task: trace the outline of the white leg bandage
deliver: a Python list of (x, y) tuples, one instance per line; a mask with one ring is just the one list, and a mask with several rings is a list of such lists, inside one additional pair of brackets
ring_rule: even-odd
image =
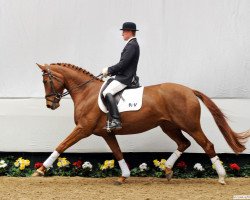
[(177, 159), (181, 156), (182, 152), (181, 152), (177, 150), (167, 159), (166, 163), (165, 161), (165, 165), (168, 169), (169, 167), (171, 170), (174, 165)]
[(220, 160), (218, 156), (216, 156), (212, 158), (211, 159), (212, 164), (214, 164), (218, 175), (220, 176), (218, 177), (225, 177), (226, 173), (224, 168), (223, 165), (222, 165)]
[(54, 161), (58, 158), (60, 154), (56, 151), (55, 150), (43, 164), (44, 167), (49, 168), (53, 165)]
[(122, 176), (127, 178), (128, 177), (130, 176), (130, 171), (124, 159), (123, 159), (119, 161), (118, 162), (122, 172)]

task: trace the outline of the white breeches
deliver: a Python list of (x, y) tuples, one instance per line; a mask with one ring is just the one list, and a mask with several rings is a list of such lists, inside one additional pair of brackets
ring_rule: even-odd
[(127, 87), (127, 85), (123, 84), (116, 80), (113, 80), (107, 87), (103, 92), (103, 95), (105, 98), (106, 94), (110, 93), (110, 94), (114, 95), (120, 91)]

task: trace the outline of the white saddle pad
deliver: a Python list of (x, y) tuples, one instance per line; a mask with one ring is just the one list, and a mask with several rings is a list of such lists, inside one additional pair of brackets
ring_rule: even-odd
[[(122, 92), (122, 97), (119, 102), (118, 104), (118, 108), (119, 112), (132, 111), (136, 111), (140, 109), (142, 105), (142, 99), (144, 87), (138, 87), (140, 88), (132, 89), (125, 89), (123, 93)], [(107, 109), (105, 105), (103, 103), (101, 99), (101, 95), (99, 91), (98, 103), (99, 107), (103, 112), (107, 113)], [(105, 81), (102, 86), (100, 92), (106, 83), (106, 81)]]

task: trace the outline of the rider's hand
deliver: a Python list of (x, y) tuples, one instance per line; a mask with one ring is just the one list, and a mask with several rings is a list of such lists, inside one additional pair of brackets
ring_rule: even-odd
[(102, 72), (103, 77), (107, 77), (108, 75), (108, 68), (104, 68), (103, 67)]

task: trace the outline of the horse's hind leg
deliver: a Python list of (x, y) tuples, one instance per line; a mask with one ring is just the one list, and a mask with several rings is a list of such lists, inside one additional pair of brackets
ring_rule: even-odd
[(188, 134), (195, 139), (195, 140), (204, 150), (208, 156), (209, 156), (212, 163), (215, 167), (219, 177), (219, 180), (218, 180), (221, 184), (225, 184), (224, 177), (225, 179), (226, 174), (225, 170), (219, 158), (216, 154), (215, 149), (214, 151), (214, 146), (207, 138), (199, 125), (197, 129), (192, 131), (187, 131)]
[(164, 133), (166, 133), (171, 139), (175, 141), (178, 146), (177, 150), (168, 158), (165, 164), (166, 168), (165, 173), (166, 173), (166, 177), (169, 181), (172, 177), (173, 173), (172, 168), (176, 161), (181, 155), (191, 144), (189, 140), (182, 134), (181, 129), (169, 122), (165, 122), (160, 125)]

